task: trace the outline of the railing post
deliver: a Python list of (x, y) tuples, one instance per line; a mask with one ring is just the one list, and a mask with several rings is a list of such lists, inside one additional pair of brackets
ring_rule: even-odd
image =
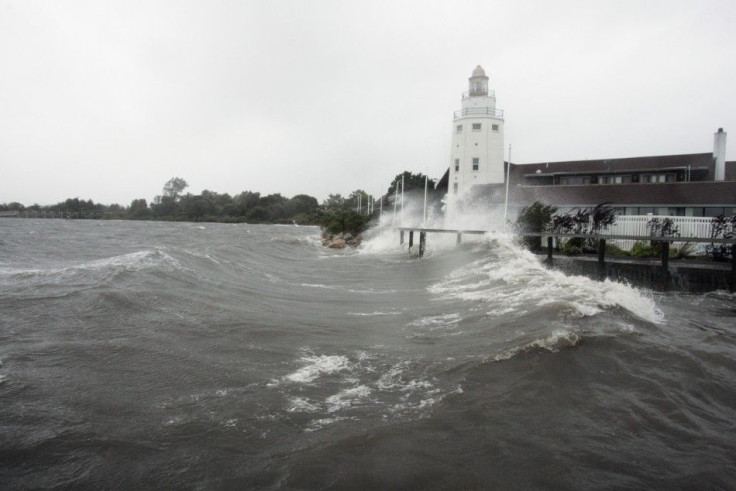
[(420, 231), (419, 240), (419, 257), (422, 258), (425, 250), (426, 238), (426, 232), (422, 231)]
[(667, 290), (669, 286), (669, 241), (661, 241), (661, 248), (662, 252), (661, 257), (662, 282), (663, 290)]
[(731, 247), (731, 256), (732, 254), (731, 263), (731, 271), (730, 292), (732, 293), (736, 292), (736, 242)]
[(553, 262), (553, 238), (554, 237), (551, 236), (547, 237), (547, 262), (550, 266)]
[(460, 245), (461, 243), (461, 232), (458, 232), (457, 234), (456, 241), (456, 245)]
[(400, 233), (400, 245), (403, 245), (404, 243), (404, 230), (401, 230)]
[(599, 277), (602, 281), (606, 276), (605, 255), (606, 243), (606, 239), (600, 238), (598, 244), (598, 259)]
[(413, 247), (414, 231), (412, 230), (410, 231), (409, 232), (409, 248), (411, 249), (412, 245)]

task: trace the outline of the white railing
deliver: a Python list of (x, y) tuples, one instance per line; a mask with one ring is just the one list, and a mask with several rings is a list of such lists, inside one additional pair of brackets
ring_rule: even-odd
[[(708, 217), (656, 216), (658, 215), (648, 215), (644, 216), (618, 216), (614, 224), (600, 233), (603, 235), (621, 235), (644, 236), (650, 235), (650, 229), (647, 224), (654, 218), (661, 220), (670, 219), (677, 228), (680, 236), (684, 240), (672, 243), (674, 247), (681, 247), (683, 243), (687, 242), (686, 238), (710, 238), (712, 218)], [(611, 242), (623, 249), (629, 249), (633, 246), (635, 241), (631, 240), (614, 240)]]

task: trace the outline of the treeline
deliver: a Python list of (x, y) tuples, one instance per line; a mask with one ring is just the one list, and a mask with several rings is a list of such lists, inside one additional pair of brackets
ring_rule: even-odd
[[(369, 208), (376, 211), (380, 208), (379, 197), (372, 198), (363, 190), (357, 189), (345, 197), (340, 194), (332, 194), (320, 204), (315, 197), (300, 193), (290, 198), (277, 194), (262, 195), (258, 192), (246, 191), (233, 195), (206, 190), (199, 194), (183, 193), (189, 184), (182, 178), (176, 177), (166, 182), (161, 194), (149, 202), (144, 198), (134, 199), (128, 207), (117, 204), (106, 205), (73, 198), (48, 206), (33, 205), (28, 207), (16, 202), (0, 205), (0, 212), (19, 212), (21, 216), (50, 216), (68, 218), (89, 218), (177, 221), (241, 222), (254, 223), (296, 223), (302, 225), (320, 225), (335, 231), (358, 231), (366, 226), (370, 219)], [(384, 199), (384, 206), (392, 203), (395, 184), (404, 176), (405, 191), (423, 189), (425, 175), (405, 172), (395, 177)], [(429, 180), (429, 188), (434, 189), (434, 181)]]

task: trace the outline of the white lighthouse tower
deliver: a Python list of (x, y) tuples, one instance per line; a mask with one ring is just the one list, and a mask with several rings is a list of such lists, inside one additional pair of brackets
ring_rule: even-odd
[(448, 193), (451, 201), (459, 200), (473, 185), (480, 184), (504, 183), (504, 140), (503, 136), (504, 126), (503, 111), (497, 109), (494, 91), (488, 91), (488, 77), (480, 65), (475, 68), (469, 80), (469, 91), (462, 95), (461, 109), (454, 113), (453, 121), (451, 153)]

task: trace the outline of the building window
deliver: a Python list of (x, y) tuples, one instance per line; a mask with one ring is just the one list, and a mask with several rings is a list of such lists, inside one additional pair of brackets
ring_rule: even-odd
[(472, 130), (475, 131), (480, 131), (481, 129), (481, 123), (473, 123), (472, 126)]
[(571, 176), (569, 177), (559, 177), (559, 185), (580, 185), (591, 184), (590, 176)]
[(472, 163), (472, 170), (475, 171), (479, 170), (479, 158), (473, 158)]
[(457, 125), (456, 127), (456, 131), (457, 133), (461, 133), (462, 131), (462, 125)]
[(630, 182), (630, 176), (615, 175), (611, 176), (603, 176), (599, 177), (599, 184), (619, 184), (626, 183)]
[(459, 172), (460, 161), (459, 159), (455, 159), (455, 172)]
[(706, 217), (717, 217), (720, 215), (724, 214), (724, 208), (720, 207), (705, 207), (703, 210), (703, 216)]
[(453, 193), (456, 194), (458, 193), (458, 184), (459, 183), (455, 182), (453, 184)]
[(492, 131), (496, 131), (495, 132), (499, 131), (499, 125), (497, 124), (492, 124)]
[(672, 174), (646, 174), (642, 176), (642, 181), (646, 183), (655, 183), (676, 182), (676, 174)]

